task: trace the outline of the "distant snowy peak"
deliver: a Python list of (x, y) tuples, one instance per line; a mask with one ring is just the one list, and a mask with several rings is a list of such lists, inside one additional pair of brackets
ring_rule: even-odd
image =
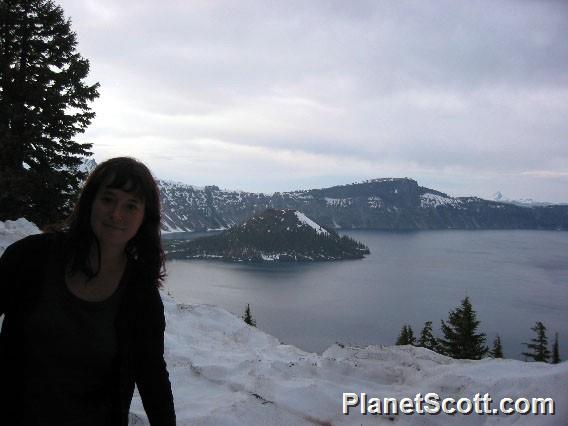
[(493, 196), (493, 200), (495, 201), (499, 201), (501, 202), (506, 200), (502, 193), (499, 191), (497, 191)]
[(93, 157), (89, 157), (91, 158), (86, 158), (83, 162), (79, 167), (79, 171), (85, 173), (89, 174), (96, 168), (97, 164)]
[(536, 201), (530, 198), (514, 199), (510, 199), (503, 195), (501, 191), (497, 191), (493, 196), (492, 200), (504, 203), (512, 204), (524, 207), (531, 207), (546, 206), (555, 205), (555, 203), (548, 202), (544, 202)]

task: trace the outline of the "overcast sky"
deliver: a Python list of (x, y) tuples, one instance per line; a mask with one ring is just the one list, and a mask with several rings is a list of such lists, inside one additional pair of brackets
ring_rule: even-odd
[(97, 116), (80, 140), (92, 142), (96, 161), (119, 155), (132, 155), (146, 162), (157, 177), (201, 186), (215, 184), (221, 187), (268, 193), (349, 183), (377, 177), (412, 177), (422, 185), (454, 195), (475, 195), (490, 199), (497, 190), (510, 197), (568, 203), (568, 1), (442, 1), (373, 1), (121, 0), (59, 0), (79, 39), (78, 51), (91, 62), (90, 80), (101, 82), (100, 97), (93, 103)]

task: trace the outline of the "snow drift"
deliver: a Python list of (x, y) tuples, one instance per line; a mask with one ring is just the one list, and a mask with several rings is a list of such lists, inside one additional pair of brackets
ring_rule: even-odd
[[(166, 358), (171, 376), (179, 424), (204, 425), (370, 425), (385, 423), (444, 425), (449, 424), (469, 424), (564, 425), (568, 420), (568, 362), (555, 365), (507, 360), (486, 359), (479, 361), (454, 360), (422, 348), (407, 346), (371, 346), (363, 348), (334, 345), (321, 355), (305, 352), (293, 346), (280, 344), (277, 339), (244, 323), (241, 319), (218, 307), (209, 305), (180, 305), (164, 293), (167, 324), (166, 337)], [(495, 400), (505, 397), (550, 397), (555, 400), (556, 414), (552, 416), (517, 415), (505, 416), (424, 415), (362, 416), (357, 408), (347, 416), (342, 414), (342, 392), (366, 393), (370, 396), (400, 398), (435, 392), (441, 397), (472, 398), (477, 393), (488, 393)], [(132, 409), (134, 424), (145, 424), (141, 400), (135, 399)]]

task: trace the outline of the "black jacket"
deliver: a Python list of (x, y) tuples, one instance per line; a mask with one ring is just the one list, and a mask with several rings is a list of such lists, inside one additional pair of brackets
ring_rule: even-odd
[[(175, 415), (170, 382), (163, 355), (165, 322), (163, 305), (157, 287), (147, 277), (143, 269), (135, 260), (126, 282), (116, 322), (119, 352), (116, 368), (115, 381), (110, 388), (113, 395), (113, 426), (128, 425), (128, 413), (136, 383), (147, 415), (152, 425), (163, 426), (175, 425)], [(25, 368), (21, 352), (23, 319), (32, 311), (37, 298), (39, 285), (48, 273), (49, 261), (62, 261), (64, 237), (60, 234), (41, 234), (24, 238), (8, 247), (0, 259), (0, 313), (5, 315), (0, 336), (0, 425), (19, 425), (21, 403), (23, 396), (21, 375)]]

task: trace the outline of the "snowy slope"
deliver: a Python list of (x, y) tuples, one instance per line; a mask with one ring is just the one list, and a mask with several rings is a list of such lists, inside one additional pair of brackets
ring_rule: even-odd
[[(393, 424), (387, 417), (363, 416), (356, 409), (348, 416), (341, 414), (342, 392), (361, 392), (380, 397), (413, 397), (418, 393), (437, 392), (440, 396), (469, 397), (488, 392), (493, 398), (542, 396), (555, 398), (557, 410), (556, 416), (457, 416), (437, 415), (393, 416), (395, 424), (473, 424), (560, 425), (568, 422), (568, 363), (553, 365), (506, 360), (457, 361), (421, 348), (406, 346), (354, 348), (334, 345), (321, 355), (305, 352), (295, 347), (281, 344), (273, 337), (245, 324), (242, 320), (222, 309), (211, 305), (180, 305), (164, 294), (167, 321), (166, 340), (166, 357), (171, 375), (179, 424), (204, 425), (357, 425)], [(145, 424), (141, 402), (136, 399), (131, 410), (141, 424)]]
[[(167, 325), (165, 337), (166, 359), (170, 373), (179, 425), (371, 425), (382, 424), (435, 425), (455, 424), (482, 425), (568, 425), (568, 362), (555, 365), (507, 360), (460, 361), (451, 359), (424, 349), (406, 346), (356, 348), (334, 345), (321, 355), (305, 352), (293, 346), (280, 344), (277, 339), (244, 323), (241, 319), (218, 307), (210, 305), (179, 305), (167, 294), (163, 293)], [(366, 393), (371, 397), (413, 397), (418, 393), (436, 392), (442, 397), (472, 397), (477, 393), (489, 393), (494, 400), (504, 397), (553, 397), (556, 403), (556, 414), (552, 416), (517, 415), (503, 416), (426, 415), (364, 416), (354, 409), (348, 417), (341, 413), (342, 392)], [(24, 221), (8, 224), (0, 222), (0, 252), (17, 236), (37, 231)], [(140, 399), (136, 395), (131, 408), (131, 425), (148, 425)]]
[(319, 234), (327, 235), (330, 233), (318, 224), (309, 218), (304, 214), (302, 212), (296, 211), (295, 212), (296, 216), (300, 222), (300, 223), (305, 224), (312, 228)]
[(460, 207), (463, 203), (459, 200), (455, 198), (431, 193), (425, 193), (420, 196), (421, 208), (429, 208), (441, 206)]

